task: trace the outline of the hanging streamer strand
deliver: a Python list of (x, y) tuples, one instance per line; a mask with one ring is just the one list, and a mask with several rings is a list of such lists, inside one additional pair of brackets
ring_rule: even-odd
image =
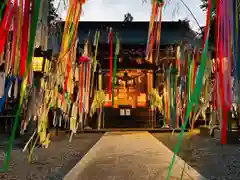
[(114, 60), (113, 75), (112, 90), (112, 105), (114, 108), (114, 97), (115, 91), (114, 93), (116, 83), (117, 81), (116, 77), (117, 71), (117, 60), (119, 52), (119, 44), (118, 33), (116, 33), (115, 36), (116, 42), (115, 53)]
[[(32, 59), (34, 44), (36, 33), (37, 25), (38, 21), (38, 17), (40, 5), (40, 1), (39, 0), (36, 0), (35, 4), (34, 2), (34, 14), (31, 26), (30, 33), (30, 37), (27, 60), (27, 66), (26, 71), (24, 75), (24, 80), (23, 84), (26, 82), (29, 68), (31, 63)], [(11, 155), (11, 153), (15, 137), (15, 135), (19, 121), (22, 108), (22, 104), (25, 88), (24, 84), (21, 88), (20, 100), (17, 111), (13, 126), (12, 134), (11, 134), (8, 147), (4, 161), (3, 171), (4, 170), (8, 170), (9, 163)]]
[(109, 101), (112, 97), (112, 82), (113, 78), (112, 80), (113, 76), (112, 78), (113, 74), (113, 33), (111, 29), (110, 28), (109, 40), (110, 48), (109, 52), (110, 50), (109, 65)]
[[(176, 155), (178, 153), (181, 141), (182, 141), (183, 135), (191, 113), (193, 106), (199, 98), (200, 94), (203, 84), (202, 85), (203, 79), (203, 73), (204, 75), (207, 59), (208, 44), (209, 34), (209, 28), (205, 30), (205, 34), (206, 39), (205, 39), (203, 55), (202, 56), (198, 74), (196, 80), (196, 86), (194, 89), (194, 91), (187, 106), (187, 111), (186, 111), (184, 123), (181, 128), (181, 131), (178, 137), (178, 141), (175, 147), (174, 152), (171, 163), (169, 167), (168, 174), (166, 179), (169, 180), (170, 180), (173, 166), (175, 161)], [(212, 7), (212, 0), (208, 0), (208, 14), (211, 14), (206, 17), (210, 18), (206, 20), (207, 22), (208, 23), (209, 23), (212, 17), (213, 8)]]
[(23, 77), (26, 70), (26, 65), (28, 49), (28, 41), (29, 33), (28, 35), (29, 30), (30, 14), (30, 0), (26, 0), (24, 4), (24, 14), (23, 19), (22, 32), (21, 37), (22, 35), (21, 44), (21, 51), (20, 70), (20, 77)]

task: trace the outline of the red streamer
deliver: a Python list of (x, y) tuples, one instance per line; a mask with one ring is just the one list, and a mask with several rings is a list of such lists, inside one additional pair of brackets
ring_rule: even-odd
[[(219, 5), (218, 3), (219, 12), (218, 10), (219, 24), (219, 31), (218, 35), (219, 45), (219, 55), (218, 53), (219, 61), (219, 71), (220, 83), (220, 87), (224, 87), (224, 76), (223, 72), (224, 68), (224, 62), (223, 45), (223, 40), (224, 39), (220, 38), (220, 34), (222, 33), (223, 29), (222, 25), (223, 25), (221, 20), (220, 19), (220, 13), (221, 15), (220, 7), (220, 3)], [(220, 91), (221, 107), (218, 108), (220, 108), (222, 107), (223, 116), (222, 123), (221, 141), (222, 144), (226, 144), (227, 138), (226, 140), (227, 130), (227, 109), (225, 104), (224, 93), (224, 88), (220, 88)], [(217, 2), (219, 3), (219, 1)]]
[(113, 74), (113, 33), (111, 30), (109, 36), (110, 50), (109, 65), (109, 71), (110, 69), (109, 78), (109, 99), (111, 99), (112, 93), (112, 80), (113, 76), (112, 78)]
[[(225, 104), (224, 93), (225, 95), (224, 91), (224, 88), (220, 88), (221, 102), (221, 104), (223, 112), (222, 126), (221, 141), (222, 144), (226, 144), (227, 125), (227, 108)], [(223, 43), (221, 39), (220, 44), (220, 53), (219, 51), (220, 57), (220, 67), (219, 71), (220, 77), (220, 87), (224, 87), (224, 77), (223, 70), (224, 62), (223, 64), (224, 59), (223, 54)]]
[(187, 75), (189, 70), (188, 65), (188, 53), (186, 49), (185, 51), (185, 66), (184, 73), (185, 83), (186, 81), (184, 88), (184, 101), (183, 101), (185, 105), (183, 108), (182, 119), (182, 125), (184, 122), (184, 118), (186, 113), (187, 107), (188, 96), (187, 95), (188, 88), (187, 84), (188, 80)]
[[(68, 56), (67, 72), (66, 78), (64, 84), (63, 93), (64, 95), (67, 90), (67, 86), (70, 73), (72, 67), (71, 64), (71, 55), (72, 51)], [(75, 27), (73, 28), (77, 28), (75, 29), (74, 30), (73, 39), (72, 43), (73, 43), (76, 36), (76, 32), (77, 32), (76, 30), (78, 27), (78, 21), (80, 17), (80, 11), (78, 12), (74, 12), (78, 14), (74, 14), (74, 18), (75, 17), (73, 22), (74, 22)], [(77, 7), (77, 2), (78, 1), (74, 0), (74, 5), (75, 11)], [(80, 56), (80, 60), (81, 62), (81, 58)], [(62, 97), (64, 97), (63, 95)]]
[(63, 92), (65, 93), (67, 91), (67, 87), (69, 76), (71, 69), (71, 56), (70, 54), (68, 58), (67, 71), (67, 75), (64, 83), (64, 87)]
[(88, 62), (90, 60), (88, 59), (90, 58), (84, 56), (80, 57), (80, 62), (83, 63)]
[(16, 8), (14, 20), (14, 24), (13, 39), (12, 49), (11, 56), (11, 67), (13, 71), (13, 68), (15, 60), (16, 51), (17, 39), (18, 23), (18, 15), (17, 17), (18, 12), (17, 8), (18, 4), (18, 0), (15, 0), (14, 3), (14, 7)]
[(22, 32), (22, 41), (21, 52), (20, 69), (20, 77), (23, 77), (26, 70), (26, 64), (28, 49), (28, 42), (29, 30), (30, 14), (30, 0), (25, 0), (23, 21)]
[(158, 23), (155, 23), (156, 18), (158, 14), (159, 7), (158, 7), (156, 3), (156, 6), (154, 16), (154, 23), (153, 27), (154, 25), (153, 30), (151, 33), (150, 39), (150, 43), (149, 52), (151, 53), (154, 46), (155, 40), (157, 38), (155, 38), (157, 34), (158, 27)]
[(78, 84), (80, 84), (79, 93), (79, 112), (82, 113), (83, 111), (83, 106), (82, 108), (83, 104), (83, 88), (84, 84), (83, 81), (84, 77), (83, 79), (84, 73), (84, 63), (81, 63), (80, 66), (79, 71), (80, 75), (79, 79), (80, 83)]
[(216, 41), (215, 43), (216, 45), (215, 63), (215, 80), (214, 84), (215, 84), (214, 90), (215, 94), (214, 98), (215, 102), (214, 101), (215, 105), (215, 109), (216, 111), (219, 107), (218, 106), (218, 96), (219, 96), (217, 92), (218, 92), (217, 89), (218, 81), (219, 77), (218, 79), (219, 63), (219, 41), (220, 31), (219, 27), (220, 29), (219, 7), (220, 7), (219, 4), (218, 0), (216, 2), (216, 22), (215, 27)]
[(9, 30), (12, 22), (12, 18), (14, 15), (16, 7), (14, 5), (10, 10), (11, 5), (11, 1), (8, 1), (8, 3), (4, 14), (5, 14), (1, 23), (0, 30), (0, 53), (1, 55), (4, 49), (5, 45), (8, 35)]

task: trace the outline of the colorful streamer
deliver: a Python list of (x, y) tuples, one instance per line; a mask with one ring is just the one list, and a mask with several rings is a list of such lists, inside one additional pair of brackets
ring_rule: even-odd
[(23, 21), (21, 39), (21, 51), (20, 56), (21, 54), (20, 65), (20, 71), (19, 73), (20, 77), (23, 77), (25, 73), (26, 69), (26, 65), (28, 49), (28, 43), (29, 33), (28, 35), (29, 30), (30, 16), (30, 0), (25, 0), (24, 5), (24, 10)]
[(117, 79), (116, 77), (117, 71), (117, 62), (119, 51), (119, 42), (118, 33), (115, 34), (116, 44), (115, 51), (114, 62), (113, 71), (113, 75), (112, 90), (112, 105), (114, 108), (114, 94), (115, 86), (117, 82), (116, 83)]
[[(17, 37), (16, 48), (16, 49), (20, 49), (21, 45), (21, 32), (22, 20), (23, 8), (22, 10), (23, 4), (23, 0), (19, 0), (19, 4), (17, 14), (18, 12), (17, 17), (18, 21), (17, 25), (18, 24), (17, 35), (18, 39)], [(13, 74), (16, 76), (18, 75), (19, 71), (20, 58), (20, 54), (18, 52), (16, 55), (16, 59), (15, 57), (14, 62)]]
[(6, 159), (5, 157), (4, 162), (3, 170), (8, 170), (9, 163), (11, 155), (11, 153), (14, 141), (15, 135), (19, 121), (22, 108), (22, 105), (24, 93), (26, 87), (25, 84), (27, 80), (28, 71), (32, 60), (33, 50), (34, 46), (34, 42), (36, 34), (36, 30), (38, 21), (38, 17), (40, 5), (40, 1), (36, 1), (34, 5), (34, 14), (31, 26), (30, 33), (30, 38), (28, 52), (27, 60), (27, 64), (26, 71), (24, 75), (24, 79), (22, 87), (21, 86), (20, 101), (18, 107), (16, 116), (14, 122), (12, 132), (9, 143), (8, 148), (6, 155)]
[(109, 43), (110, 47), (109, 52), (109, 92), (108, 90), (109, 94), (109, 101), (112, 97), (113, 99), (112, 94), (112, 84), (113, 78), (112, 80), (113, 76), (113, 34), (112, 29), (110, 29), (109, 36)]
[(98, 30), (95, 35), (95, 39), (94, 43), (95, 47), (95, 53), (93, 61), (92, 75), (91, 78), (92, 76), (91, 81), (91, 88), (90, 97), (94, 96), (93, 95), (94, 83), (94, 76), (96, 71), (98, 60), (97, 62), (98, 47), (100, 37), (100, 33)]
[(208, 0), (208, 18), (206, 23), (207, 27), (205, 31), (205, 38), (204, 49), (199, 69), (197, 76), (196, 82), (196, 86), (192, 95), (191, 96), (190, 100), (188, 103), (187, 109), (185, 117), (184, 123), (181, 128), (181, 132), (178, 137), (178, 141), (174, 150), (174, 154), (170, 165), (169, 168), (168, 174), (166, 179), (169, 180), (170, 180), (173, 166), (175, 161), (176, 155), (178, 153), (181, 141), (182, 141), (183, 135), (192, 110), (193, 106), (197, 101), (199, 99), (200, 93), (202, 88), (203, 76), (205, 70), (207, 59), (208, 44), (209, 34), (209, 27), (207, 24), (210, 23), (211, 17), (212, 19), (213, 7), (212, 0)]
[(17, 4), (15, 2), (13, 7), (11, 7), (12, 5), (11, 6), (11, 1), (8, 1), (8, 4), (7, 4), (3, 19), (1, 22), (0, 27), (0, 35), (1, 33), (0, 40), (0, 56), (3, 52), (4, 48), (8, 35), (9, 30), (12, 22), (12, 19), (11, 19), (14, 15), (16, 9), (15, 5)]
[(18, 15), (19, 7), (18, 9), (19, 4), (18, 6), (18, 1), (16, 0), (14, 1), (14, 5), (16, 8), (16, 13), (14, 19), (14, 23), (13, 38), (12, 46), (11, 59), (11, 69), (13, 72), (13, 69), (15, 61), (17, 46), (17, 41), (19, 36), (17, 36), (18, 34), (18, 27), (20, 26), (18, 18), (21, 18)]

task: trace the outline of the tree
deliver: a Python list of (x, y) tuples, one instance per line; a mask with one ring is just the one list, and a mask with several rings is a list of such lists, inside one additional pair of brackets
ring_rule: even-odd
[(133, 21), (133, 17), (128, 11), (128, 13), (124, 15), (124, 22), (132, 22)]
[[(213, 11), (213, 16), (210, 23), (209, 39), (209, 43), (211, 47), (215, 47), (215, 38), (216, 38), (215, 34), (216, 28), (215, 30), (216, 18), (215, 19), (216, 12), (216, 8), (214, 8)], [(200, 6), (201, 9), (206, 12), (208, 7), (208, 0), (201, 0), (202, 2), (202, 4)], [(204, 33), (204, 28), (206, 27), (204, 27), (202, 32)], [(202, 36), (203, 38), (203, 33)]]
[(207, 10), (208, 4), (208, 0), (201, 0), (202, 2), (202, 4), (200, 6), (201, 9), (205, 11)]
[(51, 25), (55, 25), (56, 24), (56, 20), (59, 18), (60, 18), (57, 12), (57, 10), (54, 6), (54, 0), (48, 0), (49, 13), (48, 20), (48, 24)]

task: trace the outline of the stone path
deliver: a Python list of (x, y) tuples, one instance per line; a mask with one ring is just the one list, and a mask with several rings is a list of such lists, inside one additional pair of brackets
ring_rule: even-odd
[[(64, 180), (155, 180), (166, 179), (168, 168), (172, 158), (173, 153), (165, 146), (149, 133), (147, 132), (113, 132), (111, 133), (107, 133), (99, 140), (73, 169), (65, 176)], [(184, 163), (178, 156), (172, 172), (172, 179), (180, 179), (182, 172), (184, 180), (190, 179), (199, 180), (204, 178), (193, 169)]]

